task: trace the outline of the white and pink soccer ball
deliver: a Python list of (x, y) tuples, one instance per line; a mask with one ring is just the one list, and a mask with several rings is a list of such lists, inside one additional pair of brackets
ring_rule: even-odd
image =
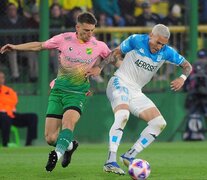
[(133, 180), (144, 180), (148, 178), (150, 174), (151, 171), (149, 163), (145, 160), (141, 159), (134, 159), (130, 164), (128, 170), (129, 175), (130, 175)]

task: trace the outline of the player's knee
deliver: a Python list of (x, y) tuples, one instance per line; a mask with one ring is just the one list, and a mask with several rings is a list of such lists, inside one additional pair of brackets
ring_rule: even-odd
[(161, 131), (163, 131), (163, 130), (166, 126), (167, 124), (164, 118), (162, 117), (164, 116), (159, 116), (155, 118), (150, 121), (149, 122), (148, 124), (154, 127), (155, 127)]
[(115, 122), (117, 125), (118, 126), (123, 129), (125, 126), (129, 118), (130, 112), (129, 114), (129, 110), (118, 110), (115, 114)]
[(55, 135), (47, 134), (45, 134), (45, 138), (46, 142), (50, 145), (52, 145), (56, 142), (57, 138)]

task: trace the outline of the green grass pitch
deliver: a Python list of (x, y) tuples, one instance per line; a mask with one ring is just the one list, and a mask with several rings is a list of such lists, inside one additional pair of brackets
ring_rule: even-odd
[[(21, 147), (19, 148), (4, 148), (0, 147), (0, 180), (36, 180), (40, 179), (63, 180), (63, 179), (78, 180), (130, 180), (129, 175), (121, 176), (103, 172), (102, 168), (107, 156), (107, 152), (108, 144), (83, 144), (81, 142), (77, 150), (74, 154), (70, 166), (66, 168), (62, 168), (60, 162), (58, 162), (56, 168), (50, 173), (46, 172), (44, 167), (47, 161), (49, 151), (52, 150), (52, 147), (46, 146)], [(138, 157), (147, 160), (151, 166), (151, 173), (148, 180), (207, 180), (207, 141), (202, 142), (175, 142), (171, 143), (161, 142), (156, 142), (142, 152)], [(123, 143), (120, 147), (118, 154), (119, 156), (128, 149), (132, 144)], [(128, 170), (118, 161), (121, 167), (126, 171)]]

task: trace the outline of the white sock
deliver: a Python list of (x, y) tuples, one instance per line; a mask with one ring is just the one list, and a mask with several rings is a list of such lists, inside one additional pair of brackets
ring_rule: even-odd
[(143, 148), (140, 144), (136, 142), (132, 147), (132, 148), (129, 149), (125, 154), (126, 157), (131, 158), (135, 158), (136, 155), (143, 150)]
[(162, 131), (165, 127), (166, 126), (166, 122), (162, 116), (159, 116), (153, 119), (148, 122), (148, 125), (142, 132), (139, 139), (137, 140), (130, 150), (126, 153), (124, 154), (128, 157), (133, 158), (145, 148), (149, 146), (156, 138)]
[(58, 160), (64, 155), (62, 154), (58, 151), (56, 151)]
[(113, 124), (110, 130), (109, 135), (109, 151), (116, 152), (117, 152), (118, 148), (119, 145), (123, 134), (123, 130), (129, 117), (129, 111), (127, 110), (120, 110), (116, 112), (114, 116), (115, 116), (115, 119)]
[[(62, 159), (63, 154), (62, 154), (58, 151), (56, 151), (58, 159), (58, 161), (61, 157)], [(68, 147), (67, 150), (71, 150), (73, 147), (73, 142), (71, 142)]]
[(110, 151), (108, 155), (107, 163), (110, 162), (116, 162), (116, 154), (118, 153)]
[(67, 149), (68, 150), (70, 150), (68, 151), (72, 150), (73, 146), (73, 143), (72, 140)]

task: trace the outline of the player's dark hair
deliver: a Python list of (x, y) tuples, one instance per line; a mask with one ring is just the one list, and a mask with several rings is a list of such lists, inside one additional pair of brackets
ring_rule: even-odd
[(96, 25), (97, 23), (97, 21), (95, 17), (92, 13), (86, 12), (84, 12), (80, 14), (77, 18), (77, 23), (84, 23)]

